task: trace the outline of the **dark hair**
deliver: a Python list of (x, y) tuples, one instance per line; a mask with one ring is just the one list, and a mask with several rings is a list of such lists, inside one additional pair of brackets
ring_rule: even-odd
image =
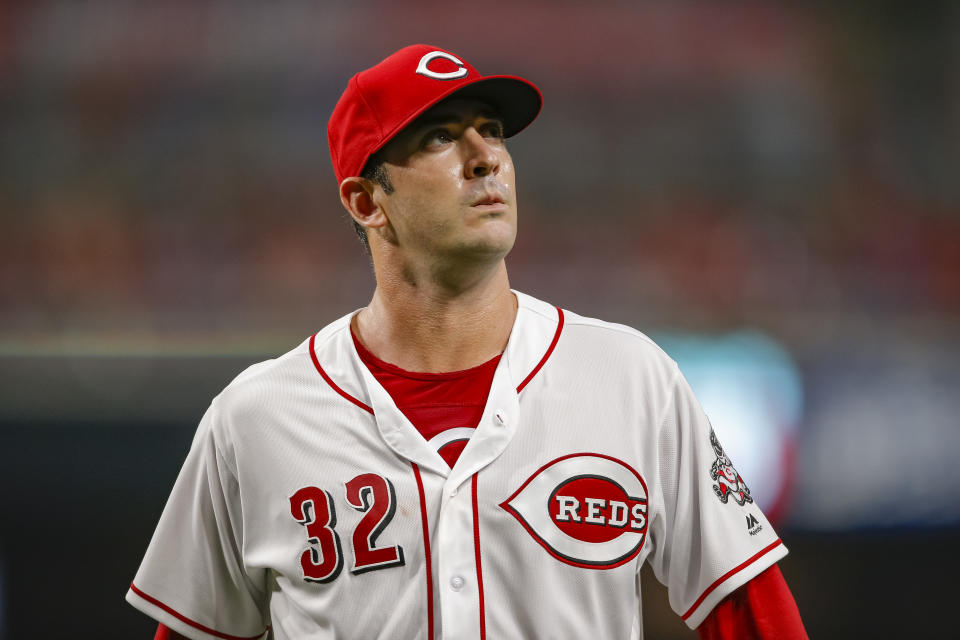
[[(377, 183), (384, 191), (388, 195), (394, 192), (395, 188), (390, 179), (385, 166), (383, 158), (379, 154), (375, 154), (369, 158), (360, 175), (364, 178)], [(355, 230), (365, 250), (369, 255), (369, 242), (366, 231), (362, 225), (351, 219)]]

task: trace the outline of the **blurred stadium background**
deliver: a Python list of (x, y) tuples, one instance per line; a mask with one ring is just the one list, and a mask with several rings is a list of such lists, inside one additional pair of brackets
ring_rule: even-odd
[[(510, 143), (519, 172), (521, 235), (509, 262), (513, 286), (581, 313), (630, 324), (658, 339), (689, 376), (728, 451), (793, 551), (782, 564), (812, 638), (951, 637), (960, 523), (960, 5), (954, 2), (889, 3), (525, 2), (466, 4), (431, 2), (36, 2), (0, 4), (0, 469), (0, 638), (151, 638), (154, 625), (122, 601), (208, 400), (247, 364), (285, 351), (331, 320), (366, 304), (373, 275), (339, 205), (326, 145), (325, 122), (349, 76), (406, 43), (427, 42), (459, 52), (485, 73), (518, 73), (540, 84), (546, 107), (534, 126)], [(646, 575), (644, 614), (649, 638), (694, 638), (668, 609), (664, 592)]]

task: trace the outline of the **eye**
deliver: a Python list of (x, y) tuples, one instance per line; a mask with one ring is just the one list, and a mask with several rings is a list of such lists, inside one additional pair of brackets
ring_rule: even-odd
[(503, 125), (498, 121), (491, 121), (481, 125), (480, 130), (482, 135), (487, 138), (492, 138), (501, 140), (504, 138)]
[(453, 141), (453, 135), (446, 129), (441, 128), (432, 130), (425, 135), (423, 141), (423, 147), (436, 147)]

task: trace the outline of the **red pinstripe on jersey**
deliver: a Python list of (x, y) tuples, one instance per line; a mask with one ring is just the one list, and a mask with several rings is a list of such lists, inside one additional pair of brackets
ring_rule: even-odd
[(374, 413), (373, 409), (369, 406), (346, 392), (337, 385), (327, 374), (323, 369), (316, 354), (315, 347), (315, 343), (316, 333), (310, 339), (309, 346), (311, 358), (315, 367), (321, 376), (333, 390), (352, 403), (372, 414)]
[(424, 541), (426, 582), (428, 622), (428, 638), (434, 638), (434, 623), (433, 602), (432, 579), (432, 561), (430, 548), (429, 531), (429, 527), (425, 497), (425, 493), (419, 468), (415, 463), (411, 463), (414, 473), (418, 489), (422, 523), (422, 529)]
[(173, 609), (157, 599), (147, 594), (131, 583), (130, 587), (133, 592), (150, 603), (160, 608), (185, 623), (193, 627), (206, 633), (225, 640), (255, 640), (261, 637), (266, 630), (254, 636), (244, 637), (227, 634), (212, 629), (192, 620)]
[(480, 640), (485, 640), (485, 618), (484, 595), (481, 558), (481, 549), (479, 535), (479, 520), (477, 494), (477, 490), (478, 474), (474, 473), (472, 480), (472, 496), (475, 560), (479, 599)]
[(518, 395), (523, 389), (533, 378), (539, 371), (549, 358), (557, 344), (561, 334), (564, 324), (564, 315), (562, 309), (556, 307), (558, 314), (558, 325), (554, 336), (550, 345), (542, 358), (534, 368), (517, 387)]
[(778, 539), (758, 552), (747, 560), (724, 574), (708, 587), (682, 616), (683, 621), (688, 619), (704, 600), (711, 593), (724, 582), (733, 575), (737, 573), (782, 544), (782, 540)]

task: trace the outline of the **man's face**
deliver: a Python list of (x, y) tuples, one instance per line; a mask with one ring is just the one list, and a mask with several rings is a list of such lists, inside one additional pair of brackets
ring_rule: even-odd
[(385, 166), (394, 191), (388, 194), (379, 189), (376, 196), (392, 227), (391, 240), (408, 259), (452, 266), (464, 262), (499, 260), (512, 248), (516, 235), (517, 206), (513, 162), (504, 142), (502, 125), (495, 114), (482, 101), (454, 98), (436, 105), (402, 131), (384, 150)]

